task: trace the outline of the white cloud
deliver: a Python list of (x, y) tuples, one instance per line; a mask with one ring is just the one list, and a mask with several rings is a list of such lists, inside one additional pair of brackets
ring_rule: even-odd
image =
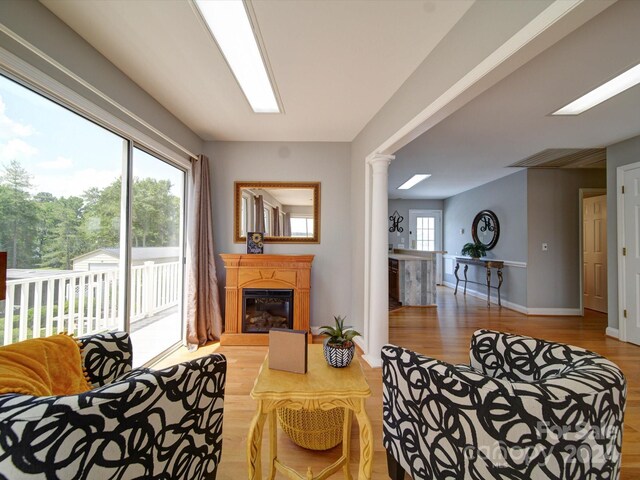
[(26, 137), (32, 135), (34, 132), (34, 128), (30, 125), (21, 123), (13, 120), (6, 115), (6, 107), (1, 96), (0, 97), (0, 138), (9, 139), (16, 137)]
[(53, 169), (58, 170), (67, 169), (73, 166), (73, 160), (62, 156), (58, 156), (55, 160), (42, 162), (38, 163), (36, 166), (40, 168), (47, 169)]
[(109, 185), (120, 176), (120, 170), (99, 170), (90, 168), (66, 173), (42, 174), (35, 174), (33, 180), (33, 192), (47, 192), (59, 197), (80, 196), (88, 189), (92, 187), (103, 188)]
[(0, 161), (5, 162), (13, 160), (24, 160), (38, 153), (38, 149), (37, 148), (18, 138), (12, 138), (5, 143), (0, 145)]

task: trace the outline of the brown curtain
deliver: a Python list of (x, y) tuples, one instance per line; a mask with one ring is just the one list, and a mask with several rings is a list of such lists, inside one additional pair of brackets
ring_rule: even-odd
[(289, 212), (284, 214), (283, 231), (283, 236), (287, 237), (291, 236), (291, 229), (290, 216)]
[(187, 341), (189, 350), (195, 350), (198, 346), (220, 338), (222, 331), (222, 319), (220, 311), (219, 295), (217, 282), (213, 241), (212, 215), (208, 157), (200, 154), (197, 159), (192, 159), (192, 179), (189, 200), (189, 204), (192, 214), (188, 225), (187, 248)]
[(271, 233), (275, 236), (279, 236), (281, 235), (280, 226), (280, 212), (279, 207), (275, 206), (273, 212), (273, 233)]
[(262, 195), (254, 196), (255, 213), (254, 217), (254, 232), (265, 232), (264, 213), (264, 204)]

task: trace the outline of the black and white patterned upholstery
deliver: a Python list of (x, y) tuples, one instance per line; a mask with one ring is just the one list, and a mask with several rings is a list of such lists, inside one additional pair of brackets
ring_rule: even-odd
[(577, 480), (618, 479), (621, 457), (622, 431), (626, 394), (626, 379), (617, 366), (599, 355), (580, 348), (521, 336), (480, 329), (472, 335), (469, 365), (452, 365), (391, 345), (383, 346), (383, 442), (388, 454), (390, 478), (401, 479), (406, 471), (414, 480), (441, 479), (573, 479)]
[(226, 358), (218, 353), (156, 371), (145, 369), (131, 370), (131, 346), (128, 334), (120, 332), (103, 334), (82, 338), (84, 364), (96, 389), (78, 395), (43, 397), (9, 394), (0, 396), (0, 479), (79, 479), (97, 480), (108, 479), (215, 479), (221, 455), (224, 389), (226, 376)]

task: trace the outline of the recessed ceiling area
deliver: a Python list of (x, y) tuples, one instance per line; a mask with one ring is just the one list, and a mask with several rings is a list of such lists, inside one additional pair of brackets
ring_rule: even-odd
[[(547, 149), (585, 149), (602, 148), (640, 133), (640, 86), (636, 86), (579, 115), (568, 117), (551, 116), (552, 112), (640, 62), (640, 30), (637, 26), (640, 18), (640, 2), (623, 2), (619, 1), (548, 49), (397, 152), (389, 170), (389, 198), (444, 199), (514, 172), (510, 165)], [(414, 173), (428, 171), (433, 174), (430, 179), (407, 191), (396, 190), (398, 186)]]
[(255, 23), (285, 114), (273, 115), (253, 113), (222, 56), (190, 1), (124, 0), (41, 0), (44, 5), (204, 140), (291, 141), (351, 141), (473, 4), (472, 0), (442, 1), (338, 1), (316, 0), (294, 1), (252, 1), (251, 7), (255, 15)]
[(559, 149), (546, 149), (525, 159), (509, 165), (511, 167), (540, 168), (606, 168), (606, 148), (578, 149), (569, 149), (561, 148)]

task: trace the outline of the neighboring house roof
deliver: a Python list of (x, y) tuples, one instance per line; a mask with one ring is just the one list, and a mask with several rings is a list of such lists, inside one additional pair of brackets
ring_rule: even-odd
[(15, 280), (29, 278), (51, 277), (64, 274), (77, 273), (72, 270), (44, 269), (7, 269), (7, 280)]
[[(180, 247), (132, 247), (132, 260), (136, 261), (140, 261), (163, 258), (174, 258), (180, 256)], [(111, 256), (115, 259), (120, 259), (120, 248), (101, 248), (73, 258), (74, 262), (101, 254), (105, 254)]]

